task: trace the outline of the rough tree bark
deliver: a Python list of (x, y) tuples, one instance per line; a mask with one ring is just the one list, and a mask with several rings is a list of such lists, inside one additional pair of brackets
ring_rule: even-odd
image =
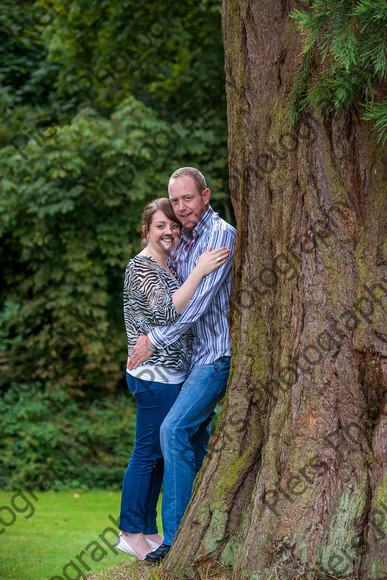
[(225, 0), (223, 7), (223, 30), (226, 54), (230, 179), (238, 232), (234, 259), (231, 307), (232, 367), (224, 408), (209, 453), (195, 482), (193, 496), (174, 545), (162, 568), (175, 577), (194, 578), (199, 567), (209, 565), (218, 570), (214, 577), (222, 577), (219, 566), (226, 568), (231, 579), (349, 578), (380, 579), (387, 577), (386, 550), (386, 433), (385, 401), (386, 353), (383, 319), (387, 280), (382, 274), (385, 213), (383, 202), (381, 149), (369, 124), (362, 121), (357, 107), (324, 123), (307, 114), (297, 128), (291, 127), (286, 114), (288, 94), (293, 81), (301, 42), (289, 14), (296, 2), (281, 0)]

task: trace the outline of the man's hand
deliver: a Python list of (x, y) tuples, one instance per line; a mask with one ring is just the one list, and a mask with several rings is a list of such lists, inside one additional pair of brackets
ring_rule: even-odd
[[(147, 348), (146, 344), (147, 336), (145, 335), (140, 335), (137, 340), (136, 344), (132, 352), (130, 357), (127, 362), (127, 369), (132, 370), (136, 368), (141, 364), (151, 357), (153, 353)], [(148, 340), (148, 344), (152, 345)]]

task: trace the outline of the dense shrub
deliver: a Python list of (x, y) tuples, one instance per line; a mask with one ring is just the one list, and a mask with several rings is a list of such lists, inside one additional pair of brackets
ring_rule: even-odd
[(213, 192), (212, 204), (225, 217), (232, 220), (227, 181), (227, 132), (219, 0), (167, 4), (114, 0), (108, 3), (95, 0), (57, 0), (54, 8), (41, 2), (5, 0), (0, 7), (2, 51), (6, 58), (0, 68), (0, 214), (0, 388), (7, 389), (12, 381), (25, 381), (25, 368), (29, 371), (28, 380), (42, 381), (48, 393), (61, 384), (69, 398), (82, 396), (92, 400), (114, 393), (119, 383), (127, 351), (122, 316), (122, 284), (125, 264), (139, 249), (140, 218), (144, 205), (156, 196), (165, 195), (168, 177), (180, 165), (196, 165), (204, 171)]
[(33, 380), (42, 380), (48, 389), (55, 389), (59, 381), (70, 397), (81, 395), (102, 397), (114, 390), (120, 378), (126, 358), (126, 340), (123, 323), (122, 306), (123, 273), (127, 262), (139, 249), (141, 214), (146, 202), (165, 193), (169, 175), (180, 163), (191, 164), (195, 162), (190, 152), (201, 155), (206, 148), (205, 142), (215, 138), (209, 130), (203, 138), (203, 120), (199, 120), (188, 129), (178, 124), (173, 128), (157, 118), (157, 114), (132, 97), (128, 97), (107, 120), (92, 109), (84, 109), (41, 146), (33, 141), (20, 146), (20, 152), (9, 146), (0, 150), (0, 166), (2, 173), (0, 208), (3, 218), (0, 227), (2, 270), (0, 276), (0, 335), (2, 342), (0, 383), (6, 387), (12, 380), (23, 381), (26, 367)]
[(135, 405), (133, 397), (123, 389), (115, 398), (107, 398), (89, 403), (82, 403), (69, 400), (61, 387), (49, 394), (43, 392), (38, 384), (28, 385), (20, 383), (13, 386), (12, 397), (10, 390), (0, 401), (0, 412), (3, 417), (2, 435), (0, 449), (2, 467), (0, 471), (0, 487), (4, 489), (15, 489), (23, 487), (31, 487), (44, 490), (67, 487), (84, 489), (93, 488), (120, 489), (124, 472), (133, 448), (135, 433)]

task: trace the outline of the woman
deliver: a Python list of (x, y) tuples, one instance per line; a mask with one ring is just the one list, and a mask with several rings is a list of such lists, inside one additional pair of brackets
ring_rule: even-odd
[[(121, 502), (120, 526), (121, 532), (116, 544), (119, 549), (140, 559), (144, 559), (146, 554), (160, 545), (164, 539), (158, 534), (156, 522), (156, 509), (163, 476), (163, 465), (159, 435), (161, 424), (173, 404), (186, 377), (190, 361), (191, 341), (190, 332), (186, 332), (174, 343), (163, 350), (157, 350), (149, 361), (130, 372), (127, 368), (126, 376), (129, 389), (136, 399), (137, 414), (136, 419), (136, 435), (133, 453), (124, 477)], [(182, 286), (168, 266), (168, 258), (180, 238), (181, 226), (174, 214), (169, 199), (159, 198), (147, 205), (144, 211), (142, 229), (145, 246), (142, 252), (130, 261), (126, 269), (124, 287), (124, 314), (129, 356), (139, 335), (147, 335), (153, 326), (172, 324), (188, 303), (203, 278), (225, 263), (230, 251), (226, 247), (206, 252), (200, 256), (195, 268)]]

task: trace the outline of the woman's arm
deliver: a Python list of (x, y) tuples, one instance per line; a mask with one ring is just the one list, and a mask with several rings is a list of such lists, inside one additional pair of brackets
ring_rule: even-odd
[(195, 267), (182, 286), (178, 290), (173, 293), (172, 298), (175, 307), (178, 312), (181, 313), (187, 305), (203, 278), (217, 269), (224, 264), (230, 253), (229, 249), (225, 247), (222, 247), (212, 251), (209, 249), (200, 256)]

